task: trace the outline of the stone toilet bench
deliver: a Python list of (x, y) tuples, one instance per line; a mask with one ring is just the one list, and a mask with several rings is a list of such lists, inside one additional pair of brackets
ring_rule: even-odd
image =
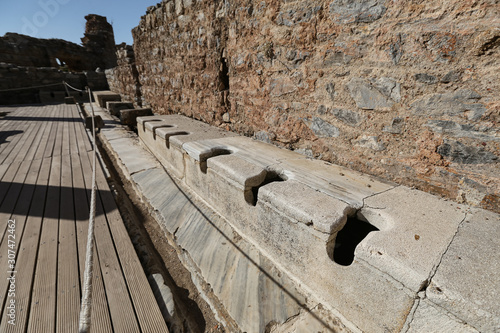
[[(467, 291), (471, 287), (460, 284), (460, 274), (450, 273), (452, 263), (447, 263), (445, 254), (451, 248), (461, 225), (469, 219), (479, 220), (479, 224), (498, 219), (496, 214), (476, 209), (466, 213), (467, 207), (415, 190), (388, 182), (339, 166), (308, 158), (300, 154), (234, 134), (182, 116), (161, 116), (137, 117), (137, 127), (140, 140), (156, 157), (169, 173), (204, 200), (232, 226), (237, 232), (297, 283), (305, 295), (310, 295), (338, 313), (357, 328), (367, 332), (388, 332), (411, 331), (410, 323), (425, 324), (431, 318), (447, 329), (466, 332), (476, 332), (473, 327), (487, 331), (499, 326), (498, 310), (478, 305)], [(475, 281), (495, 287), (499, 281)], [(468, 261), (465, 253), (461, 260)]]

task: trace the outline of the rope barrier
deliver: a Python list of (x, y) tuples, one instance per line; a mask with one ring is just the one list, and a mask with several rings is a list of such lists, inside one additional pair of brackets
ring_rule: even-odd
[(64, 83), (59, 83), (44, 85), (28, 87), (13, 88), (1, 90), (0, 91), (1, 92), (13, 91), (24, 90), (34, 89), (46, 87), (55, 86), (60, 85), (65, 83), (63, 82)]
[(67, 96), (70, 97), (69, 91), (65, 81), (61, 82), (63, 83), (66, 93)]
[[(94, 237), (94, 226), (96, 206), (96, 148), (95, 125), (95, 119), (94, 121), (95, 114), (92, 102), (92, 96), (90, 88), (86, 87), (89, 95), (89, 99), (92, 112), (92, 136), (94, 144), (93, 155), (92, 178), (92, 187), (90, 209), (88, 231), (86, 249), (86, 254), (83, 286), (79, 324), (79, 333), (87, 333), (90, 331), (91, 319), (92, 293), (92, 288), (93, 262), (94, 258), (93, 253), (94, 249), (94, 245), (93, 241)], [(78, 91), (78, 89), (70, 86), (64, 81), (65, 85)]]
[[(64, 80), (63, 83), (65, 86), (70, 88), (76, 91), (81, 92), (85, 92), (85, 90), (78, 89), (73, 87), (66, 82)], [(91, 89), (87, 87), (89, 90)]]

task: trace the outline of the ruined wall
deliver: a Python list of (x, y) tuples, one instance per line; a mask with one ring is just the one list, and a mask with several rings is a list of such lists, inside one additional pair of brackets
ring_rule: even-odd
[(498, 124), (500, 109), (499, 54), (500, 34), (499, 5), (493, 0), (467, 1), (384, 1), (380, 0), (288, 1), (207, 1), (177, 0), (164, 2), (150, 9), (133, 31), (136, 62), (144, 101), (158, 113), (179, 112), (207, 122), (322, 159), (451, 198), (498, 211), (500, 206), (500, 175), (499, 171), (500, 139)]
[[(62, 103), (67, 92), (62, 84), (63, 80), (78, 89), (83, 89), (87, 86), (94, 90), (104, 90), (108, 89), (108, 84), (104, 72), (64, 72), (56, 68), (44, 67), (41, 68), (16, 66), (11, 64), (0, 63), (0, 105), (42, 103)], [(75, 93), (71, 91), (72, 95), (76, 97), (78, 101), (88, 100), (88, 96), (84, 93)], [(31, 89), (25, 89), (28, 87), (36, 87)]]
[(111, 24), (107, 22), (106, 17), (93, 14), (90, 14), (84, 17), (87, 20), (85, 30), (84, 36), (82, 39), (82, 44), (88, 54), (94, 55), (96, 59), (100, 60), (100, 69), (114, 68), (117, 64), (116, 51), (113, 28)]
[(87, 21), (86, 26), (85, 36), (82, 40), (82, 45), (78, 45), (74, 43), (59, 39), (40, 39), (15, 33), (7, 33), (2, 37), (0, 37), (0, 62), (14, 64), (19, 66), (36, 67), (59, 67), (56, 58), (65, 63), (69, 69), (74, 71), (102, 69), (116, 67), (115, 43), (112, 26), (108, 23), (105, 17), (91, 14), (86, 16)]
[(106, 76), (109, 86), (112, 91), (120, 92), (122, 100), (132, 101), (134, 105), (139, 107), (142, 106), (142, 98), (139, 80), (138, 73), (135, 63), (135, 58), (133, 48), (132, 46), (122, 44), (117, 47), (116, 55), (117, 57), (117, 66), (105, 71)]

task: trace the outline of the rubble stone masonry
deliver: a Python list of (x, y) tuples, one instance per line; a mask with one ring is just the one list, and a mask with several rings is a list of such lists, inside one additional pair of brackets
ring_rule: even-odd
[(94, 71), (98, 68), (102, 69), (111, 68), (117, 66), (113, 28), (107, 21), (106, 17), (90, 14), (84, 17), (87, 20), (86, 25), (85, 34), (82, 40), (82, 45), (59, 39), (40, 39), (15, 33), (7, 33), (2, 37), (0, 37), (0, 63), (4, 63), (27, 67), (60, 67), (56, 59), (63, 63), (72, 71), (77, 71), (90, 70)]
[(123, 100), (125, 100), (133, 102), (135, 106), (140, 107), (142, 103), (140, 84), (136, 67), (133, 47), (124, 44), (117, 45), (117, 49), (116, 53), (118, 66), (106, 70), (105, 73), (111, 90), (118, 92), (121, 94)]
[(163, 2), (150, 8), (133, 31), (136, 69), (144, 106), (150, 106), (158, 114), (181, 113), (217, 126), (300, 152), (311, 157), (324, 160), (490, 210), (500, 211), (500, 136), (498, 124), (500, 120), (500, 15), (498, 2), (493, 0), (404, 1), (362, 0), (307, 1), (237, 0), (231, 1), (177, 0)]

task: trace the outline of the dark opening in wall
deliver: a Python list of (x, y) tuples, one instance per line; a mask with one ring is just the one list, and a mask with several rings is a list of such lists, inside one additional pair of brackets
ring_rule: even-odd
[(251, 192), (252, 190), (252, 196), (245, 197), (246, 201), (253, 206), (256, 206), (256, 204), (258, 200), (258, 195), (259, 189), (263, 186), (264, 186), (273, 182), (280, 182), (285, 181), (288, 179), (282, 174), (278, 174), (277, 172), (273, 171), (268, 171), (265, 178), (264, 182), (259, 185), (255, 187), (252, 187)]
[(219, 86), (218, 84), (219, 91), (229, 90), (230, 89), (229, 84), (229, 78), (228, 71), (227, 59), (223, 57), (221, 57), (221, 62), (219, 74)]
[(354, 252), (359, 243), (372, 231), (378, 231), (380, 230), (368, 222), (360, 220), (355, 216), (353, 216), (348, 218), (344, 228), (338, 232), (333, 248), (334, 249), (329, 250), (329, 254), (335, 263), (343, 266), (347, 266), (351, 265), (354, 259)]

